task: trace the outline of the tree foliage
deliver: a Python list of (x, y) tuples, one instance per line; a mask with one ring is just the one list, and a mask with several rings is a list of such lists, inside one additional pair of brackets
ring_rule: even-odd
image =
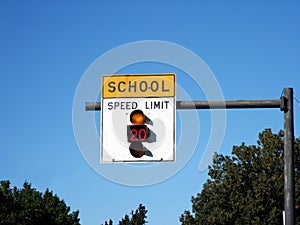
[[(119, 221), (118, 225), (144, 225), (149, 222), (146, 221), (147, 216), (146, 215), (148, 211), (141, 203), (138, 208), (134, 211), (131, 211), (130, 215), (132, 216), (130, 218), (127, 214)], [(110, 218), (109, 222), (105, 221), (105, 225), (113, 225), (113, 223), (111, 219)]]
[(67, 206), (64, 201), (60, 199), (50, 191), (48, 189), (43, 193), (39, 192), (35, 189), (31, 187), (31, 183), (25, 182), (22, 189), (18, 189), (15, 187), (11, 190), (9, 181), (1, 181), (0, 190), (0, 225), (12, 225), (16, 224), (29, 225), (38, 225), (42, 224), (53, 225), (79, 225), (79, 211), (71, 212), (70, 214), (70, 207)]
[[(213, 163), (209, 168), (208, 174), (210, 177), (203, 186), (202, 191), (196, 197), (192, 197), (192, 212), (186, 211), (181, 215), (180, 219), (181, 225), (232, 224), (258, 224), (262, 225), (283, 224), (282, 215), (284, 208), (284, 175), (283, 170), (284, 164), (283, 153), (283, 140), (284, 136), (282, 130), (277, 134), (273, 134), (269, 128), (260, 133), (257, 145), (246, 146), (244, 142), (239, 146), (234, 146), (231, 157), (220, 154), (214, 154)], [(295, 213), (299, 215), (300, 191), (300, 140), (298, 137), (295, 141), (295, 174), (296, 196)], [(296, 224), (300, 224), (300, 218), (296, 216)]]

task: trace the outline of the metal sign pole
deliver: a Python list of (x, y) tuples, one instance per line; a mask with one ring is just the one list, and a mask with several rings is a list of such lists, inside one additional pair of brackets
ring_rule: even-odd
[(295, 205), (295, 190), (294, 159), (294, 130), (293, 107), (293, 88), (284, 88), (284, 96), (286, 103), (286, 108), (282, 111), (284, 111), (284, 201), (285, 217), (285, 221), (286, 225), (294, 225), (295, 223), (294, 209)]
[[(176, 109), (230, 109), (253, 108), (280, 108), (281, 111), (284, 111), (284, 213), (284, 220), (286, 225), (295, 225), (295, 216), (294, 212), (295, 202), (295, 186), (294, 163), (294, 130), (293, 107), (293, 88), (283, 88), (284, 95), (278, 100), (244, 100), (222, 101), (176, 101)], [(101, 110), (101, 106), (100, 102), (86, 102), (85, 107), (85, 111), (97, 111)]]
[[(218, 101), (176, 101), (176, 109), (226, 109), (231, 109), (252, 108), (283, 108), (283, 101), (282, 99), (280, 100), (240, 100)], [(101, 103), (99, 102), (86, 102), (85, 106), (85, 110), (88, 111), (100, 111), (101, 109)]]

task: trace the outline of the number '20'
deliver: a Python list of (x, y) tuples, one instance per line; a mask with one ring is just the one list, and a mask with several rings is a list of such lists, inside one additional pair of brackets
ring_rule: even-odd
[(141, 141), (145, 141), (147, 138), (147, 133), (146, 129), (142, 128), (140, 129), (136, 129), (134, 128), (130, 130), (131, 135), (130, 137), (130, 141), (137, 141), (137, 139)]

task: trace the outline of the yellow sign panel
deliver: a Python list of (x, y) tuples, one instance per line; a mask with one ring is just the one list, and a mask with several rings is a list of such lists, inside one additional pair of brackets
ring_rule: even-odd
[(147, 74), (141, 75), (138, 74), (134, 75), (104, 75), (103, 78), (102, 94), (102, 98), (120, 98), (143, 97), (171, 97), (175, 96), (175, 74)]

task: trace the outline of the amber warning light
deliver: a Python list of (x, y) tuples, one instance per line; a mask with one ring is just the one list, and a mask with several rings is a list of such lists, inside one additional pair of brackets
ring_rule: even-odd
[(144, 114), (142, 110), (135, 110), (131, 112), (130, 117), (130, 122), (133, 124), (127, 126), (127, 139), (130, 144), (129, 149), (130, 152), (132, 156), (136, 158), (140, 158), (144, 155), (151, 156), (153, 156), (151, 152), (147, 149), (146, 149), (142, 143), (143, 142), (148, 142), (151, 131), (150, 130), (145, 123), (147, 119), (149, 121)]

